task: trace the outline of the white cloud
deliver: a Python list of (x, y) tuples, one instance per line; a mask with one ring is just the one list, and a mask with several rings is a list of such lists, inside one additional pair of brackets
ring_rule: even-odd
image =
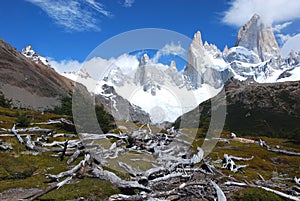
[(277, 24), (274, 26), (273, 27), (273, 31), (279, 33), (284, 29), (293, 23), (290, 21), (288, 22), (286, 22), (281, 24)]
[(297, 51), (295, 52), (300, 52), (300, 45), (299, 47), (300, 41), (300, 34), (298, 34), (288, 39), (282, 47), (281, 50), (283, 54), (285, 57), (289, 55), (288, 54), (292, 51), (291, 50)]
[(180, 43), (177, 44), (177, 45), (173, 43), (169, 44), (167, 44), (155, 54), (152, 60), (153, 63), (157, 63), (161, 56), (168, 55), (174, 55), (183, 57), (186, 52), (186, 50), (182, 47)]
[(139, 62), (136, 56), (125, 54), (124, 54), (117, 58), (117, 59), (114, 64), (120, 68), (124, 74), (129, 74), (136, 70), (138, 68), (139, 64)]
[[(68, 60), (56, 61), (52, 58), (47, 58), (47, 59), (49, 63), (56, 71), (60, 73), (69, 72), (78, 72), (81, 68), (85, 68), (91, 76), (95, 75), (99, 75), (100, 71), (103, 72), (110, 66), (119, 67), (122, 71), (125, 74), (129, 74), (136, 70), (138, 68), (139, 62), (136, 56), (125, 54), (123, 54), (116, 59), (114, 58), (109, 59), (109, 60), (98, 57), (93, 58), (90, 60), (82, 62), (82, 63), (75, 60)], [(99, 78), (94, 78), (97, 79)]]
[(300, 18), (300, 0), (234, 0), (230, 2), (230, 6), (229, 10), (225, 12), (225, 15), (222, 21), (227, 24), (237, 26), (241, 26), (245, 24), (254, 14), (259, 14), (264, 22), (269, 25), (280, 22), (289, 21), (295, 19)]
[(135, 1), (136, 0), (125, 0), (123, 6), (126, 7), (132, 7), (132, 6)]
[(80, 70), (83, 64), (75, 60), (63, 60), (58, 62), (56, 61), (52, 58), (47, 58), (48, 61), (52, 68), (53, 67), (57, 72), (61, 73), (68, 72), (76, 72)]
[(98, 25), (97, 14), (101, 14), (105, 16), (111, 16), (110, 12), (105, 10), (102, 4), (98, 3), (94, 0), (67, 0), (69, 1), (61, 0), (25, 0), (41, 8), (45, 12), (46, 12), (48, 16), (54, 20), (54, 22), (64, 27), (69, 31), (79, 31), (94, 30), (98, 31), (101, 29)]
[(100, 13), (101, 13), (106, 16), (110, 16), (111, 15), (110, 12), (109, 12), (105, 10), (103, 5), (97, 2), (94, 1), (96, 0), (86, 0), (87, 3), (91, 5), (94, 9)]

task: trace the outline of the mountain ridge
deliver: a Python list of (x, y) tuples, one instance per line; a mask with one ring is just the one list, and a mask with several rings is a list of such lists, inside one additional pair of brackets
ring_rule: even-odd
[[(212, 109), (211, 104), (211, 99), (200, 104), (193, 110), (184, 114), (175, 121), (176, 128), (179, 128), (183, 117), (185, 121), (199, 122), (196, 127), (208, 129), (212, 110), (218, 111), (221, 108), (227, 108), (225, 124), (223, 129), (233, 132), (238, 133), (238, 135), (264, 136), (275, 137), (285, 137), (292, 139), (300, 140), (300, 127), (298, 123), (300, 120), (300, 81), (273, 83), (255, 83), (251, 80), (240, 81), (231, 77), (226, 83), (224, 88), (226, 95), (226, 105), (221, 104)], [(194, 120), (195, 114), (200, 111), (201, 114), (199, 119)], [(195, 125), (195, 123), (185, 124), (188, 125)]]

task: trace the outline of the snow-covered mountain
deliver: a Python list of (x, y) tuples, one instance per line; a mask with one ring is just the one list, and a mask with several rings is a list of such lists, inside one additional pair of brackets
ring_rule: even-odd
[(182, 114), (194, 108), (202, 102), (216, 95), (222, 88), (224, 84), (229, 78), (233, 77), (239, 80), (243, 80), (250, 79), (260, 83), (267, 83), (287, 81), (300, 80), (300, 54), (292, 51), (288, 58), (283, 58), (271, 27), (269, 27), (262, 23), (258, 15), (254, 15), (239, 31), (236, 44), (234, 47), (229, 48), (226, 46), (223, 51), (219, 50), (216, 45), (203, 42), (200, 31), (196, 32), (188, 51), (188, 57), (186, 67), (182, 72), (178, 72), (175, 61), (172, 61), (169, 66), (158, 63), (153, 63), (147, 54), (143, 55), (139, 62), (139, 65), (128, 73), (128, 65), (126, 68), (115, 63), (110, 59), (105, 62), (101, 58), (98, 67), (102, 69), (108, 66), (114, 66), (110, 72), (106, 74), (105, 78), (100, 81), (96, 81), (91, 75), (95, 72), (87, 70), (89, 68), (82, 68), (80, 72), (65, 74), (64, 75), (75, 80), (80, 77), (77, 81), (85, 82), (84, 85), (89, 85), (90, 92), (97, 93), (101, 93), (101, 87), (105, 84), (113, 86), (117, 93), (130, 102), (140, 107), (150, 114), (153, 122), (173, 121)]
[(35, 63), (39, 64), (43, 64), (47, 66), (51, 66), (50, 65), (45, 57), (43, 57), (35, 52), (32, 47), (33, 46), (27, 45), (29, 46), (24, 47), (21, 52), (22, 54), (28, 58), (29, 58), (35, 62)]

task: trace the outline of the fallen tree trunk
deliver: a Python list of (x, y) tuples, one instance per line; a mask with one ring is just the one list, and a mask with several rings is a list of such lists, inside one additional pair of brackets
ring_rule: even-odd
[(233, 185), (243, 187), (254, 187), (261, 188), (265, 190), (273, 193), (285, 198), (287, 198), (291, 200), (298, 201), (300, 201), (300, 199), (297, 197), (290, 195), (287, 194), (270, 188), (262, 186), (258, 186), (251, 184), (242, 183), (236, 182), (226, 182), (223, 184), (228, 185)]
[(56, 189), (58, 189), (72, 180), (72, 177), (69, 177), (64, 180), (56, 184), (50, 186), (44, 190), (41, 191), (28, 197), (22, 199), (26, 200), (31, 201), (35, 200), (44, 195)]
[(109, 171), (105, 170), (100, 170), (96, 168), (94, 168), (92, 172), (92, 175), (98, 178), (106, 180), (120, 188), (127, 189), (136, 189), (148, 192), (152, 191), (151, 190), (150, 188), (140, 184), (136, 181), (127, 181), (123, 180), (115, 174)]
[(273, 152), (279, 153), (292, 156), (300, 156), (300, 153), (291, 151), (285, 150), (275, 148), (271, 148), (269, 145), (268, 146), (266, 142), (260, 139), (259, 140), (259, 145), (263, 147), (266, 147), (267, 150)]
[(46, 177), (52, 179), (57, 180), (64, 177), (69, 176), (74, 176), (74, 174), (78, 172), (81, 168), (85, 166), (86, 164), (90, 159), (90, 155), (88, 154), (86, 154), (84, 159), (78, 164), (71, 169), (67, 171), (59, 173), (60, 174), (54, 175), (50, 174), (46, 174)]
[(24, 141), (21, 137), (17, 132), (15, 128), (16, 125), (14, 124), (12, 129), (11, 130), (11, 131), (17, 138), (20, 144), (24, 144)]

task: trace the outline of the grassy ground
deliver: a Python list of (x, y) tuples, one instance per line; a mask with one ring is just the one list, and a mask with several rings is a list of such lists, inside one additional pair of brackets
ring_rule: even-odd
[[(78, 158), (74, 163), (69, 166), (66, 163), (68, 156), (62, 161), (60, 161), (60, 157), (54, 156), (50, 153), (42, 153), (38, 155), (32, 155), (33, 151), (27, 151), (24, 145), (20, 145), (15, 137), (0, 137), (4, 144), (12, 144), (13, 150), (9, 151), (0, 151), (0, 201), (1, 199), (1, 193), (9, 189), (15, 189), (19, 188), (26, 189), (30, 189), (34, 188), (43, 189), (47, 188), (50, 184), (46, 183), (50, 180), (45, 177), (45, 174), (57, 174), (70, 168), (78, 163), (82, 158)], [(120, 192), (116, 187), (112, 186), (109, 182), (97, 179), (87, 178), (82, 179), (73, 179), (71, 184), (65, 185), (61, 188), (47, 194), (40, 198), (40, 200), (68, 200), (83, 197), (89, 197), (93, 200), (102, 200), (113, 194)], [(67, 116), (48, 113), (43, 114), (33, 111), (24, 111), (0, 108), (0, 128), (12, 128), (13, 124), (16, 122), (18, 115), (27, 114), (31, 120), (31, 123), (44, 122), (50, 119), (67, 118), (71, 118)], [(70, 133), (70, 130), (54, 124), (52, 125), (37, 125), (43, 128), (53, 129), (58, 133)], [(6, 131), (0, 131), (0, 134), (10, 133)], [(54, 140), (65, 140), (64, 138), (57, 138)], [(43, 133), (35, 133), (36, 137)], [(50, 142), (55, 139), (50, 138)], [(35, 126), (34, 124), (30, 126)]]
[[(67, 156), (62, 162), (59, 157), (51, 155), (54, 153), (44, 153), (34, 156), (31, 151), (26, 150), (24, 145), (20, 145), (15, 137), (0, 137), (4, 144), (7, 143), (12, 145), (13, 150), (9, 151), (0, 151), (0, 201), (1, 199), (1, 193), (9, 189), (17, 188), (28, 189), (35, 188), (44, 189), (51, 185), (46, 182), (50, 181), (45, 177), (45, 174), (56, 174), (69, 169), (80, 161), (82, 157), (69, 166), (66, 165)], [(221, 168), (221, 163), (214, 163), (215, 166), (222, 171), (225, 175), (234, 177), (237, 181), (242, 182), (247, 181), (251, 183), (258, 179), (258, 173), (262, 175), (266, 180), (276, 177), (291, 178), (300, 176), (300, 160), (298, 156), (288, 156), (281, 154), (270, 152), (256, 144), (248, 144), (235, 141), (230, 141), (230, 143), (218, 142), (216, 146), (208, 156), (214, 161), (222, 159), (225, 153), (231, 155), (245, 157), (249, 157), (254, 156), (253, 161), (237, 162), (237, 164), (245, 164), (250, 165), (241, 172), (234, 173)], [(100, 200), (107, 199), (109, 195), (121, 192), (117, 188), (106, 181), (84, 177), (83, 179), (74, 178), (71, 184), (65, 185), (61, 188), (45, 195), (39, 200), (69, 200), (84, 197), (93, 200)], [(44, 122), (50, 119), (71, 118), (67, 116), (48, 113), (44, 114), (33, 111), (22, 111), (0, 108), (0, 128), (11, 128), (16, 121), (19, 115), (26, 114), (31, 118), (31, 123)], [(235, 193), (231, 198), (237, 200), (264, 200), (262, 196), (272, 197), (273, 200), (283, 200), (279, 197), (268, 193), (261, 189), (246, 188)], [(266, 141), (272, 147), (279, 146), (283, 149), (300, 152), (300, 145), (290, 140), (285, 139), (247, 136), (247, 138), (256, 140), (260, 138)], [(196, 137), (192, 147), (202, 146), (205, 134), (202, 129), (182, 129), (183, 132)], [(58, 133), (71, 133), (71, 129), (62, 127), (54, 124), (55, 125), (38, 125), (44, 128), (53, 129)], [(138, 128), (143, 125), (133, 124), (122, 122), (116, 124), (122, 127), (114, 132), (124, 131)], [(152, 132), (165, 132), (165, 131), (151, 125)], [(230, 131), (223, 131), (221, 137), (226, 138), (230, 137)], [(286, 185), (294, 185), (287, 180)], [(0, 134), (9, 132), (0, 130)], [(65, 140), (65, 138), (55, 139), (56, 140)], [(38, 136), (42, 133), (34, 133)]]

